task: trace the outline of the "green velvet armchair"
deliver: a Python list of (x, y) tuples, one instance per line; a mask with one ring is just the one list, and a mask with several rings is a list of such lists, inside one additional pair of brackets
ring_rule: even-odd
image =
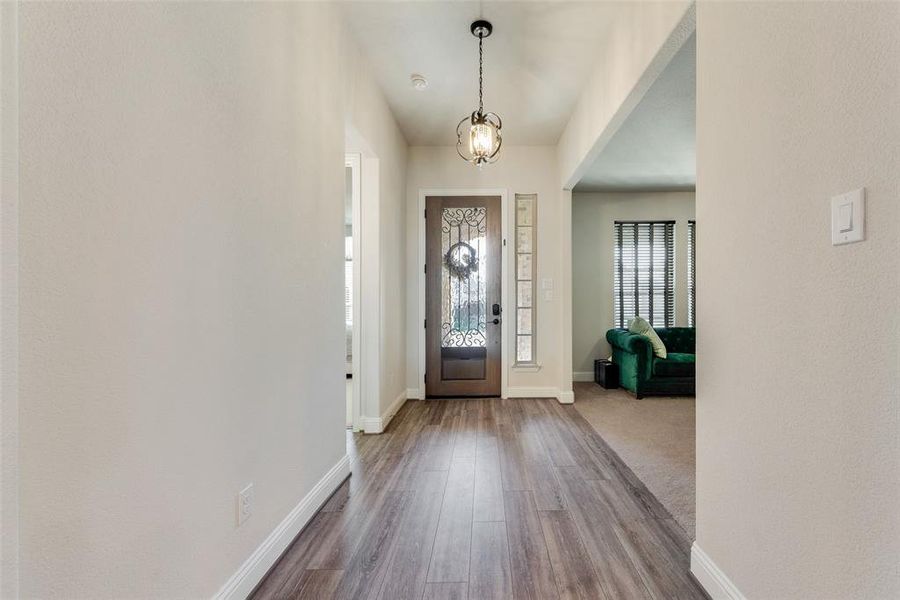
[(654, 328), (666, 347), (668, 358), (662, 359), (654, 355), (649, 339), (645, 336), (632, 333), (625, 329), (609, 329), (605, 337), (612, 347), (612, 360), (619, 368), (620, 385), (632, 392), (639, 398), (650, 395), (695, 395), (695, 328), (673, 327), (671, 328)]

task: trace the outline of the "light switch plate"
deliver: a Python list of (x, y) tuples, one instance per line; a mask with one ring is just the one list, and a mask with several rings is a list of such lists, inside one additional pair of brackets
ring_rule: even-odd
[(831, 228), (833, 245), (840, 245), (863, 241), (865, 237), (865, 188), (861, 188), (831, 198)]
[(252, 482), (238, 493), (237, 502), (237, 525), (240, 526), (252, 515), (253, 509), (254, 492)]

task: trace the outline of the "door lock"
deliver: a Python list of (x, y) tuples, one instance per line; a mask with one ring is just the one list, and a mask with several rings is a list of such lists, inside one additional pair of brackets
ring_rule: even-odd
[(495, 302), (492, 306), (492, 314), (493, 316), (497, 316), (501, 314), (501, 308), (499, 304)]

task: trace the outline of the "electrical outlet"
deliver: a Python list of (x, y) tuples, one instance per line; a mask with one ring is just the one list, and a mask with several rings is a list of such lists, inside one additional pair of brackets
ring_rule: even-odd
[(252, 482), (238, 493), (237, 500), (237, 525), (239, 526), (243, 524), (252, 514), (254, 492)]

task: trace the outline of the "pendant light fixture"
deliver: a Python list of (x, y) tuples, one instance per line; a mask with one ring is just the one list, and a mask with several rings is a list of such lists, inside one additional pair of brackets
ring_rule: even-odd
[[(479, 102), (478, 109), (462, 119), (457, 126), (457, 151), (461, 158), (480, 167), (486, 164), (496, 162), (502, 141), (501, 134), (502, 121), (496, 113), (491, 112), (485, 113), (483, 107), (483, 40), (492, 34), (492, 26), (490, 22), (483, 20), (477, 20), (471, 24), (470, 30), (473, 35), (478, 38), (479, 56)], [(468, 153), (463, 152), (464, 146), (468, 149)]]

